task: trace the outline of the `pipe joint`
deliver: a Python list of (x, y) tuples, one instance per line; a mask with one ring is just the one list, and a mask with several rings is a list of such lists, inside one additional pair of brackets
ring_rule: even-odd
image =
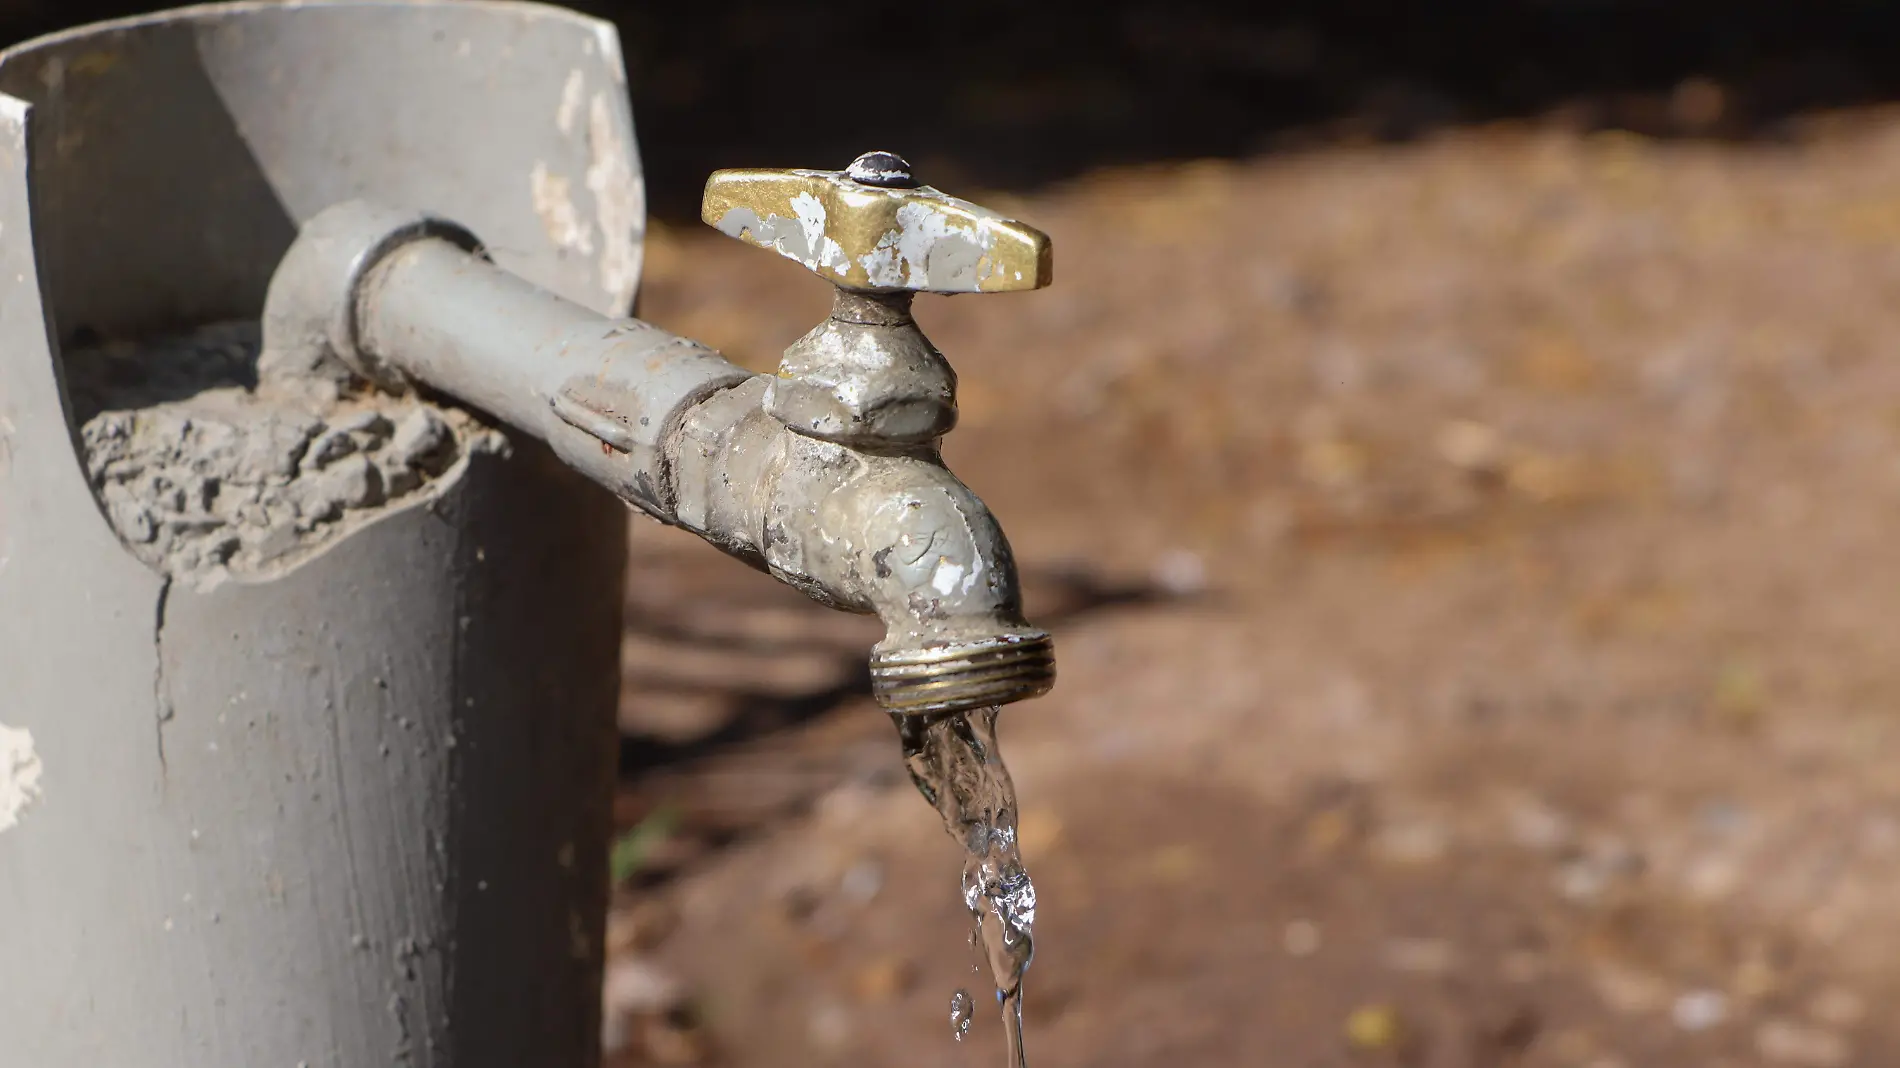
[[(887, 633), (870, 654), (875, 696), (894, 713), (935, 714), (1015, 701), (1045, 692), (1054, 681), (1050, 636), (1026, 624), (1010, 547), (990, 512), (941, 462), (936, 438), (954, 417), (954, 376), (908, 315), (907, 301), (846, 296), (821, 330), (823, 364), (845, 369), (825, 382), (797, 374), (753, 375), (699, 344), (634, 319), (612, 320), (546, 292), (489, 262), (467, 230), (425, 215), (352, 202), (317, 216), (292, 248), (269, 289), (264, 347), (274, 374), (355, 374), (382, 388), (433, 387), (547, 442), (566, 463), (663, 522), (682, 526), (828, 606), (880, 616)], [(866, 357), (854, 378), (852, 353)]]

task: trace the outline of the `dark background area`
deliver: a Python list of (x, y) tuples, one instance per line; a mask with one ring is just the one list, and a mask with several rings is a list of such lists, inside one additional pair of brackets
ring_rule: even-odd
[[(704, 174), (723, 165), (838, 166), (874, 145), (905, 151), (937, 184), (1024, 189), (1107, 164), (1250, 154), (1315, 141), (1407, 138), (1447, 124), (1556, 113), (1583, 128), (1618, 127), (1653, 135), (1770, 136), (1793, 113), (1891, 98), (1900, 84), (1900, 5), (1873, 2), (1760, 4), (1523, 0), (1515, 3), (1312, 0), (1255, 5), (1252, 14), (1221, 13), (1219, 5), (1143, 3), (1011, 6), (720, 4), (581, 0), (569, 6), (619, 22), (655, 209), (662, 218), (692, 218)], [(0, 42), (12, 42), (80, 23), (152, 10), (160, 5), (109, 0), (0, 0)]]

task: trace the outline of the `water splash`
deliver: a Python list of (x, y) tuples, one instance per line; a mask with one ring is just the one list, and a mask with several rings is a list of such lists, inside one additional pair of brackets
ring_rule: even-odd
[[(997, 749), (996, 724), (1000, 708), (989, 708), (934, 717), (894, 715), (900, 734), (906, 767), (921, 794), (941, 813), (947, 831), (964, 846), (966, 857), (961, 886), (963, 902), (973, 917), (972, 943), (988, 966), (1001, 1008), (1010, 1068), (1026, 1068), (1022, 1036), (1022, 980), (1035, 952), (1031, 934), (1036, 912), (1036, 890), (1022, 863), (1016, 840), (1017, 804), (1012, 781)], [(952, 1002), (952, 1020), (958, 1040), (967, 1032), (973, 1007), (966, 992), (960, 990)]]
[(958, 1043), (964, 1040), (970, 1028), (974, 1012), (973, 1000), (967, 990), (959, 989), (952, 994), (950, 1015), (953, 1037)]

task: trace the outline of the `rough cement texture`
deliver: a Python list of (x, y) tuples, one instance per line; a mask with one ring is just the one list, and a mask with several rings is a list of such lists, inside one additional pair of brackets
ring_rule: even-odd
[(87, 472), (116, 531), (138, 558), (169, 576), (208, 586), (228, 575), (260, 574), (282, 567), (394, 504), (431, 492), (431, 482), (471, 449), (499, 449), (503, 438), (465, 413), (408, 397), (343, 390), (323, 381), (284, 385), (257, 382), (260, 331), (254, 322), (214, 324), (182, 336), (134, 344), (114, 341), (67, 354), (68, 386), (82, 434)]

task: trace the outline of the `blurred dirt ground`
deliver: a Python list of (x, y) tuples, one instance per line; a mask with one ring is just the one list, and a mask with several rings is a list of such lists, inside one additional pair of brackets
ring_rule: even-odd
[[(1780, 145), (1665, 143), (1524, 126), (1469, 129), (1422, 142), (1098, 173), (1026, 199), (953, 188), (1044, 227), (1057, 242), (1057, 285), (1032, 296), (920, 300), (918, 316), (961, 373), (964, 418), (944, 453), (1001, 517), (1025, 569), (1031, 616), (1058, 632), (1062, 679), (1052, 696), (1004, 712), (1004, 747), (1022, 797), (1022, 846), (1042, 894), (1027, 1005), (1030, 1060), (1040, 1068), (1163, 1064), (1827, 1068), (1900, 1064), (1900, 694), (1900, 548), (1900, 115), (1871, 111), (1808, 120)], [(948, 1000), (971, 976), (954, 845), (901, 776), (892, 729), (865, 695), (862, 658), (876, 625), (816, 608), (683, 535), (639, 521), (631, 596), (621, 824), (640, 827), (613, 919), (609, 1038), (621, 1063), (995, 1065), (1001, 1031), (983, 1014), (966, 1043), (951, 1041)], [(655, 232), (642, 314), (761, 368), (825, 313), (826, 287), (792, 265), (698, 229)]]

